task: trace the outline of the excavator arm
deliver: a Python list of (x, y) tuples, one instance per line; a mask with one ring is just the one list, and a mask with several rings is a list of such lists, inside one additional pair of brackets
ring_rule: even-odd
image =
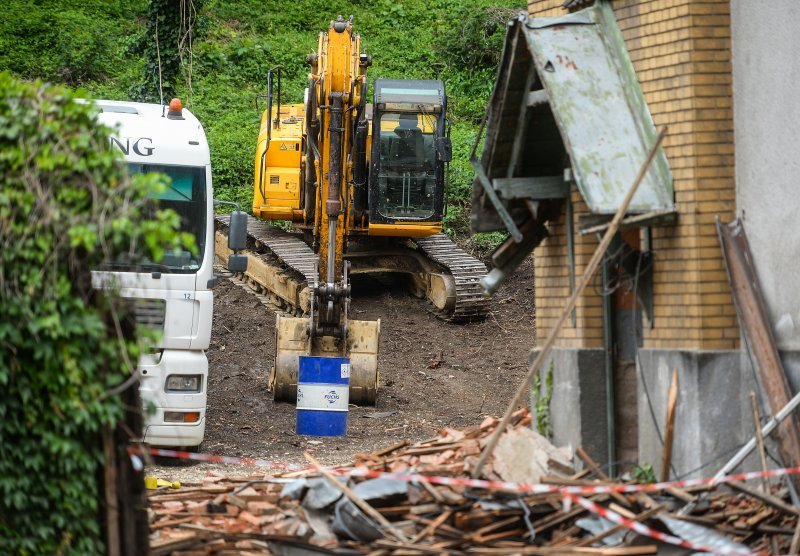
[(277, 349), (273, 383), (276, 398), (291, 401), (295, 395), (300, 355), (346, 357), (350, 359), (350, 402), (374, 404), (377, 392), (377, 352), (380, 321), (355, 321), (348, 318), (350, 284), (344, 255), (353, 195), (353, 132), (364, 117), (366, 70), (370, 58), (361, 55), (359, 36), (353, 32), (352, 20), (345, 21), (340, 15), (319, 38), (318, 52), (309, 56), (308, 60), (311, 65), (305, 123), (307, 177), (305, 197), (307, 206), (313, 199), (313, 211), (306, 210), (306, 216), (313, 212), (313, 232), (318, 251), (318, 281), (311, 285), (311, 309), (309, 317), (279, 317), (277, 323)]

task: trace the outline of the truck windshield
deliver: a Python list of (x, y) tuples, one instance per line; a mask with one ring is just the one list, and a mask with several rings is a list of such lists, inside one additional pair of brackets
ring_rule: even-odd
[(436, 129), (436, 119), (432, 115), (415, 113), (396, 113), (388, 112), (381, 115), (379, 122), (379, 166), (377, 176), (379, 201), (378, 210), (383, 217), (419, 219), (430, 218), (434, 212), (436, 176), (436, 158), (434, 144)]
[(145, 257), (135, 262), (120, 260), (103, 266), (105, 270), (150, 271), (154, 270), (170, 273), (194, 273), (202, 266), (205, 244), (207, 207), (205, 167), (197, 167), (161, 165), (149, 165), (129, 162), (128, 167), (130, 174), (147, 173), (163, 173), (171, 179), (171, 185), (163, 192), (153, 196), (156, 203), (154, 209), (170, 209), (179, 215), (181, 222), (181, 232), (188, 232), (195, 238), (196, 254), (189, 251), (167, 251), (162, 261), (156, 263)]

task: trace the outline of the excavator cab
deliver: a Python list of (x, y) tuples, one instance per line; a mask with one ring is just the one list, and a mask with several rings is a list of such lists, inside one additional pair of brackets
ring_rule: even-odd
[(404, 223), (441, 223), (444, 206), (445, 163), (451, 159), (451, 149), (445, 123), (446, 99), (443, 82), (436, 80), (412, 80), (378, 79), (374, 85), (371, 167), (369, 173), (369, 212), (370, 232), (386, 229), (387, 225), (396, 230), (402, 230)]

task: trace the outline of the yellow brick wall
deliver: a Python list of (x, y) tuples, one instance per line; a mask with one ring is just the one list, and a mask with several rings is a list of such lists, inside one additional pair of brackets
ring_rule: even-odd
[[(613, 0), (612, 5), (656, 127), (670, 126), (664, 147), (674, 176), (675, 198), (679, 213), (678, 225), (652, 228), (652, 246), (654, 253), (654, 329), (645, 326), (644, 347), (679, 349), (738, 349), (739, 332), (715, 227), (715, 215), (728, 222), (734, 215), (735, 202), (730, 33), (730, 9), (728, 0)], [(537, 328), (541, 339), (546, 336), (569, 294), (564, 218), (552, 228), (554, 233), (536, 251)], [(579, 302), (576, 328), (568, 321), (558, 340), (563, 347), (602, 347), (602, 310), (598, 275)], [(576, 277), (581, 275), (597, 243), (596, 238), (575, 234)], [(561, 0), (529, 0), (529, 14), (538, 17), (565, 15)], [(587, 209), (581, 202), (575, 202), (575, 228), (579, 214)]]

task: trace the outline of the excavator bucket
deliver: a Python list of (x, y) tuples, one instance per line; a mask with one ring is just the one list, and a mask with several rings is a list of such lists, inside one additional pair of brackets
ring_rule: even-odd
[(346, 357), (350, 358), (350, 378), (349, 399), (350, 403), (361, 405), (375, 405), (376, 401), (378, 381), (377, 359), (380, 331), (380, 321), (349, 320), (347, 337), (343, 343), (331, 337), (310, 338), (308, 332), (309, 318), (278, 315), (276, 323), (276, 352), (275, 363), (270, 376), (270, 386), (276, 401), (295, 402), (300, 355)]

